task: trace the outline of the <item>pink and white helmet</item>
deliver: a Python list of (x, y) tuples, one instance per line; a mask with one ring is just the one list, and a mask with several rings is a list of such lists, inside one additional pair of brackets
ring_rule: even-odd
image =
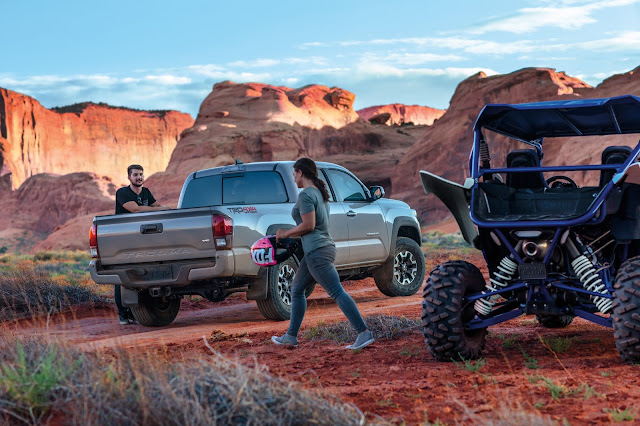
[(276, 242), (276, 237), (273, 235), (269, 235), (256, 241), (251, 248), (251, 257), (254, 263), (263, 267), (269, 267), (283, 262), (287, 259), (299, 248), (299, 244), (297, 241), (290, 238), (281, 239), (280, 241)]

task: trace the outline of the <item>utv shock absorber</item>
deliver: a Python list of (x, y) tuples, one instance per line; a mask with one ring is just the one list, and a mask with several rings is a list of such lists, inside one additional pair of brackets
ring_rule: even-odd
[[(495, 291), (506, 287), (513, 278), (518, 269), (518, 264), (509, 256), (507, 256), (502, 259), (493, 275), (490, 279), (490, 282), (486, 284), (486, 291), (483, 291), (483, 294)], [(475, 311), (482, 315), (487, 315), (490, 313), (500, 296), (501, 295), (496, 294), (487, 298), (477, 299), (474, 305)]]
[[(570, 254), (575, 258), (571, 262), (572, 267), (583, 286), (586, 290), (597, 293), (606, 294), (607, 290), (604, 284), (600, 278), (593, 264), (585, 255), (580, 253), (571, 239), (569, 237), (566, 244)], [(595, 296), (591, 296), (594, 303), (600, 312), (606, 314), (612, 309), (613, 301), (607, 298)]]

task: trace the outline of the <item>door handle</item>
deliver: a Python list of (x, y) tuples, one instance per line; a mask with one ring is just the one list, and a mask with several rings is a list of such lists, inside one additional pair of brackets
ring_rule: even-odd
[(163, 231), (163, 227), (162, 223), (158, 223), (160, 224), (145, 224), (140, 226), (140, 233), (143, 234), (151, 234), (162, 233)]
[(351, 210), (345, 214), (349, 217), (354, 217), (358, 214), (357, 213)]

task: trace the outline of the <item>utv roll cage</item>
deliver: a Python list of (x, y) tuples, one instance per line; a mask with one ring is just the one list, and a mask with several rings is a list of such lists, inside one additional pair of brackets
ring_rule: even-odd
[[(569, 165), (545, 167), (491, 168), (488, 156), (488, 149), (482, 130), (486, 129), (532, 146), (541, 155), (544, 138), (640, 133), (640, 98), (629, 95), (604, 99), (589, 99), (577, 101), (556, 101), (513, 105), (491, 104), (484, 107), (474, 125), (474, 144), (470, 156), (470, 166), (471, 176), (474, 180), (471, 205), (471, 219), (478, 227), (507, 228), (573, 226), (601, 221), (606, 215), (606, 200), (613, 188), (640, 153), (640, 142), (622, 164)], [(498, 173), (518, 173), (572, 171), (601, 171), (604, 170), (615, 170), (613, 179), (597, 191), (597, 195), (589, 205), (586, 212), (567, 219), (523, 220), (487, 220), (478, 212), (476, 199), (479, 195), (478, 188), (480, 177)]]
[[(527, 300), (519, 306), (498, 306), (490, 314), (478, 316), (464, 325), (469, 330), (484, 328), (527, 313), (544, 312), (535, 305), (554, 304), (548, 288), (578, 293), (596, 300), (611, 299), (613, 291), (613, 272), (611, 268), (604, 268), (599, 274), (607, 291), (593, 291), (575, 285), (575, 280), (548, 277), (541, 268), (548, 265), (556, 247), (571, 227), (600, 224), (606, 219), (608, 206), (614, 211), (620, 203), (618, 184), (640, 153), (640, 141), (621, 164), (602, 164), (492, 168), (483, 130), (488, 130), (529, 145), (541, 156), (545, 138), (614, 135), (640, 133), (640, 97), (626, 95), (612, 98), (545, 102), (515, 105), (491, 104), (484, 107), (474, 125), (474, 142), (469, 161), (473, 185), (471, 189), (470, 218), (480, 231), (484, 228), (500, 240), (495, 242), (506, 248), (517, 265), (520, 278), (502, 288), (465, 297), (467, 303), (499, 294), (504, 295), (528, 287), (531, 279), (547, 284), (539, 286), (539, 293), (527, 292)], [(549, 188), (514, 190), (490, 183), (493, 174), (572, 171), (600, 171), (613, 170), (613, 178), (601, 187), (575, 188), (553, 190)], [(551, 240), (545, 256), (539, 263), (528, 267), (516, 247), (505, 234), (519, 230), (546, 229)], [(612, 327), (611, 318), (596, 315), (595, 306), (587, 306), (577, 303), (571, 307), (570, 313), (607, 327)], [(511, 204), (527, 211), (512, 213), (510, 202), (505, 200), (515, 200)], [(627, 254), (624, 246), (619, 259), (625, 261)], [(503, 193), (495, 193), (498, 186)]]

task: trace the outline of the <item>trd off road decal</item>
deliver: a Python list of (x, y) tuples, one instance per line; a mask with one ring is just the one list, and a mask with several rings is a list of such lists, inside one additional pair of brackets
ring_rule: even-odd
[(228, 210), (232, 213), (258, 213), (257, 208), (252, 206), (248, 207), (244, 207), (228, 208)]

